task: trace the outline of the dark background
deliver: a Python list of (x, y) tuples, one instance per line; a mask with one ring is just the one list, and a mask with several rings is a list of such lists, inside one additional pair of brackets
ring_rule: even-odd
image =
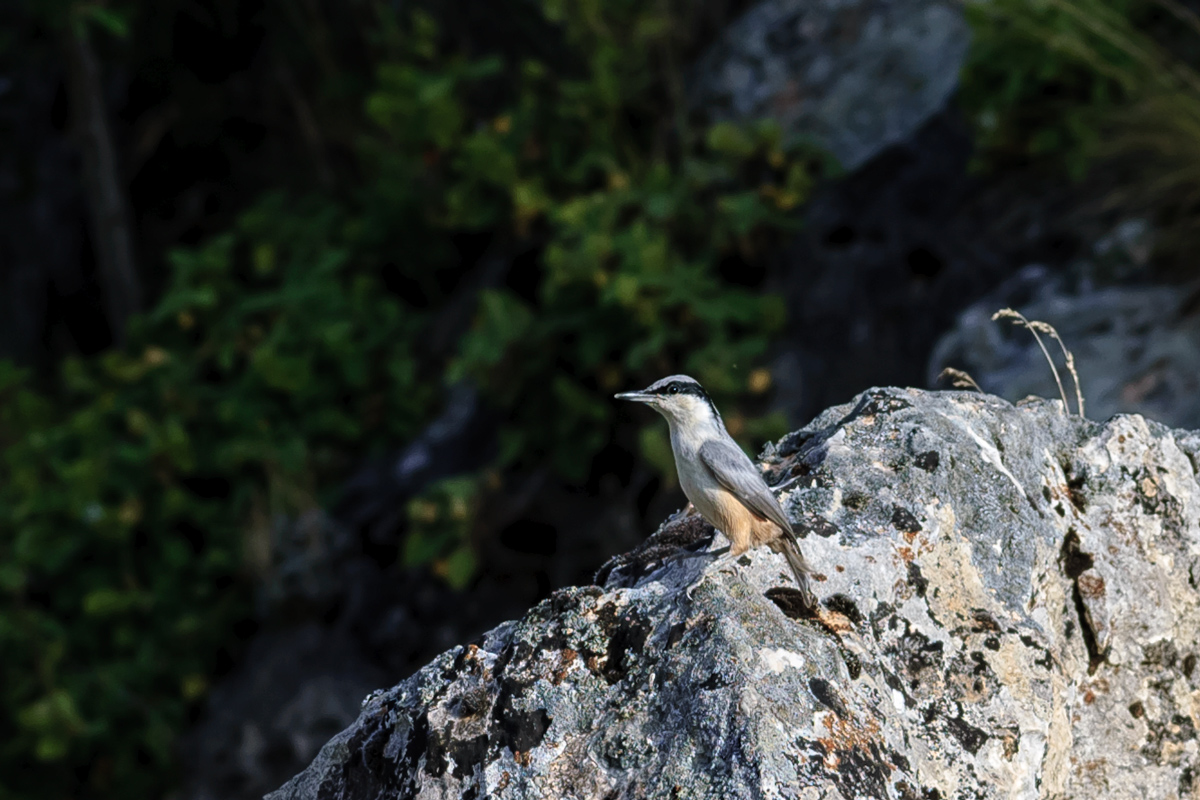
[[(202, 0), (14, 2), (0, 6), (0, 646), (0, 797), (255, 797), (281, 784), (355, 715), (361, 697), (567, 585), (588, 582), (606, 559), (635, 545), (681, 504), (661, 423), (642, 409), (618, 408), (611, 395), (684, 370), (709, 386), (736, 437), (751, 451), (871, 385), (931, 386), (941, 366), (971, 368), (997, 394), (1054, 386), (1020, 332), (991, 333), (986, 315), (1006, 304), (1048, 309), (1097, 387), (1095, 413), (1151, 408), (1170, 424), (1197, 424), (1182, 403), (1194, 365), (1173, 354), (1124, 371), (1109, 326), (1081, 326), (1098, 291), (1138, 304), (1148, 286), (1174, 299), (1131, 337), (1195, 337), (1189, 280), (1200, 93), (1184, 78), (1196, 50), (1183, 6), (1078, 0), (1075, 16), (1013, 0), (982, 5), (865, 1), (836, 13), (816, 4), (766, 28), (746, 0), (600, 3)], [(920, 30), (929, 51), (892, 53), (896, 40), (864, 40), (874, 19), (887, 31)], [(924, 68), (959, 78), (942, 96), (889, 77)], [(722, 65), (749, 62), (747, 88), (722, 101)], [(821, 115), (838, 102), (879, 112), (884, 124)], [(1155, 58), (1137, 61), (1115, 34), (1145, 42)], [(1092, 61), (1050, 45), (1074, 36)], [(932, 6), (949, 10), (940, 30), (921, 20)], [(785, 91), (769, 85), (774, 66), (789, 76)]]

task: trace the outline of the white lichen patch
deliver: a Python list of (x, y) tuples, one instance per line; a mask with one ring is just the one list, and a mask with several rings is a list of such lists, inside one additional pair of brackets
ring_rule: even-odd
[(783, 672), (787, 669), (803, 669), (806, 665), (805, 659), (797, 653), (780, 649), (767, 649), (760, 652), (760, 657), (768, 671), (778, 674)]

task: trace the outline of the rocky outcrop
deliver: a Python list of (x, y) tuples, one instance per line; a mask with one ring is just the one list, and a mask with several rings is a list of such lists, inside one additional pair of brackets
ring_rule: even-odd
[(1090, 798), (1193, 797), (1197, 762), (1200, 530), (1199, 438), (1129, 415), (1098, 424), (1064, 414), (1059, 402), (1035, 401), (1015, 406), (986, 394), (870, 390), (767, 449), (762, 463), (820, 576), (821, 609), (801, 608), (783, 558), (762, 549), (740, 559), (734, 573), (712, 571), (710, 559), (671, 560), (680, 548), (722, 544), (695, 515), (677, 514), (638, 550), (613, 561), (599, 575), (602, 585), (560, 590), (525, 616), (447, 652), (405, 682), (367, 698), (357, 722), (327, 743), (309, 769), (269, 797), (273, 800), (394, 797), (601, 798)]
[(943, 0), (763, 0), (726, 29), (694, 67), (690, 92), (693, 106), (711, 118), (753, 119), (774, 118), (790, 132), (810, 137), (832, 152), (847, 170), (857, 168), (888, 146), (908, 138), (946, 104), (955, 87), (969, 44), (969, 30), (958, 4)]

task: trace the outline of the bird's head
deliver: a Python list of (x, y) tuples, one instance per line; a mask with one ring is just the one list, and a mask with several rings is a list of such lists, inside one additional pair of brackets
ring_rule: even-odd
[(653, 408), (673, 423), (689, 428), (694, 428), (709, 425), (722, 425), (721, 418), (715, 406), (699, 382), (687, 375), (675, 375), (658, 380), (644, 390), (617, 394), (616, 399), (645, 403)]

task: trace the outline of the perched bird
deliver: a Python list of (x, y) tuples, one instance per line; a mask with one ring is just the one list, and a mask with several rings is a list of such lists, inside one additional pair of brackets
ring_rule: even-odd
[(617, 394), (615, 398), (648, 404), (664, 416), (669, 423), (671, 443), (681, 486), (686, 496), (705, 519), (729, 539), (728, 558), (736, 558), (753, 547), (765, 545), (785, 556), (808, 608), (816, 608), (816, 601), (809, 585), (810, 568), (800, 551), (790, 523), (759, 471), (729, 434), (718, 411), (701, 385), (690, 376), (676, 375), (661, 379), (642, 391)]

